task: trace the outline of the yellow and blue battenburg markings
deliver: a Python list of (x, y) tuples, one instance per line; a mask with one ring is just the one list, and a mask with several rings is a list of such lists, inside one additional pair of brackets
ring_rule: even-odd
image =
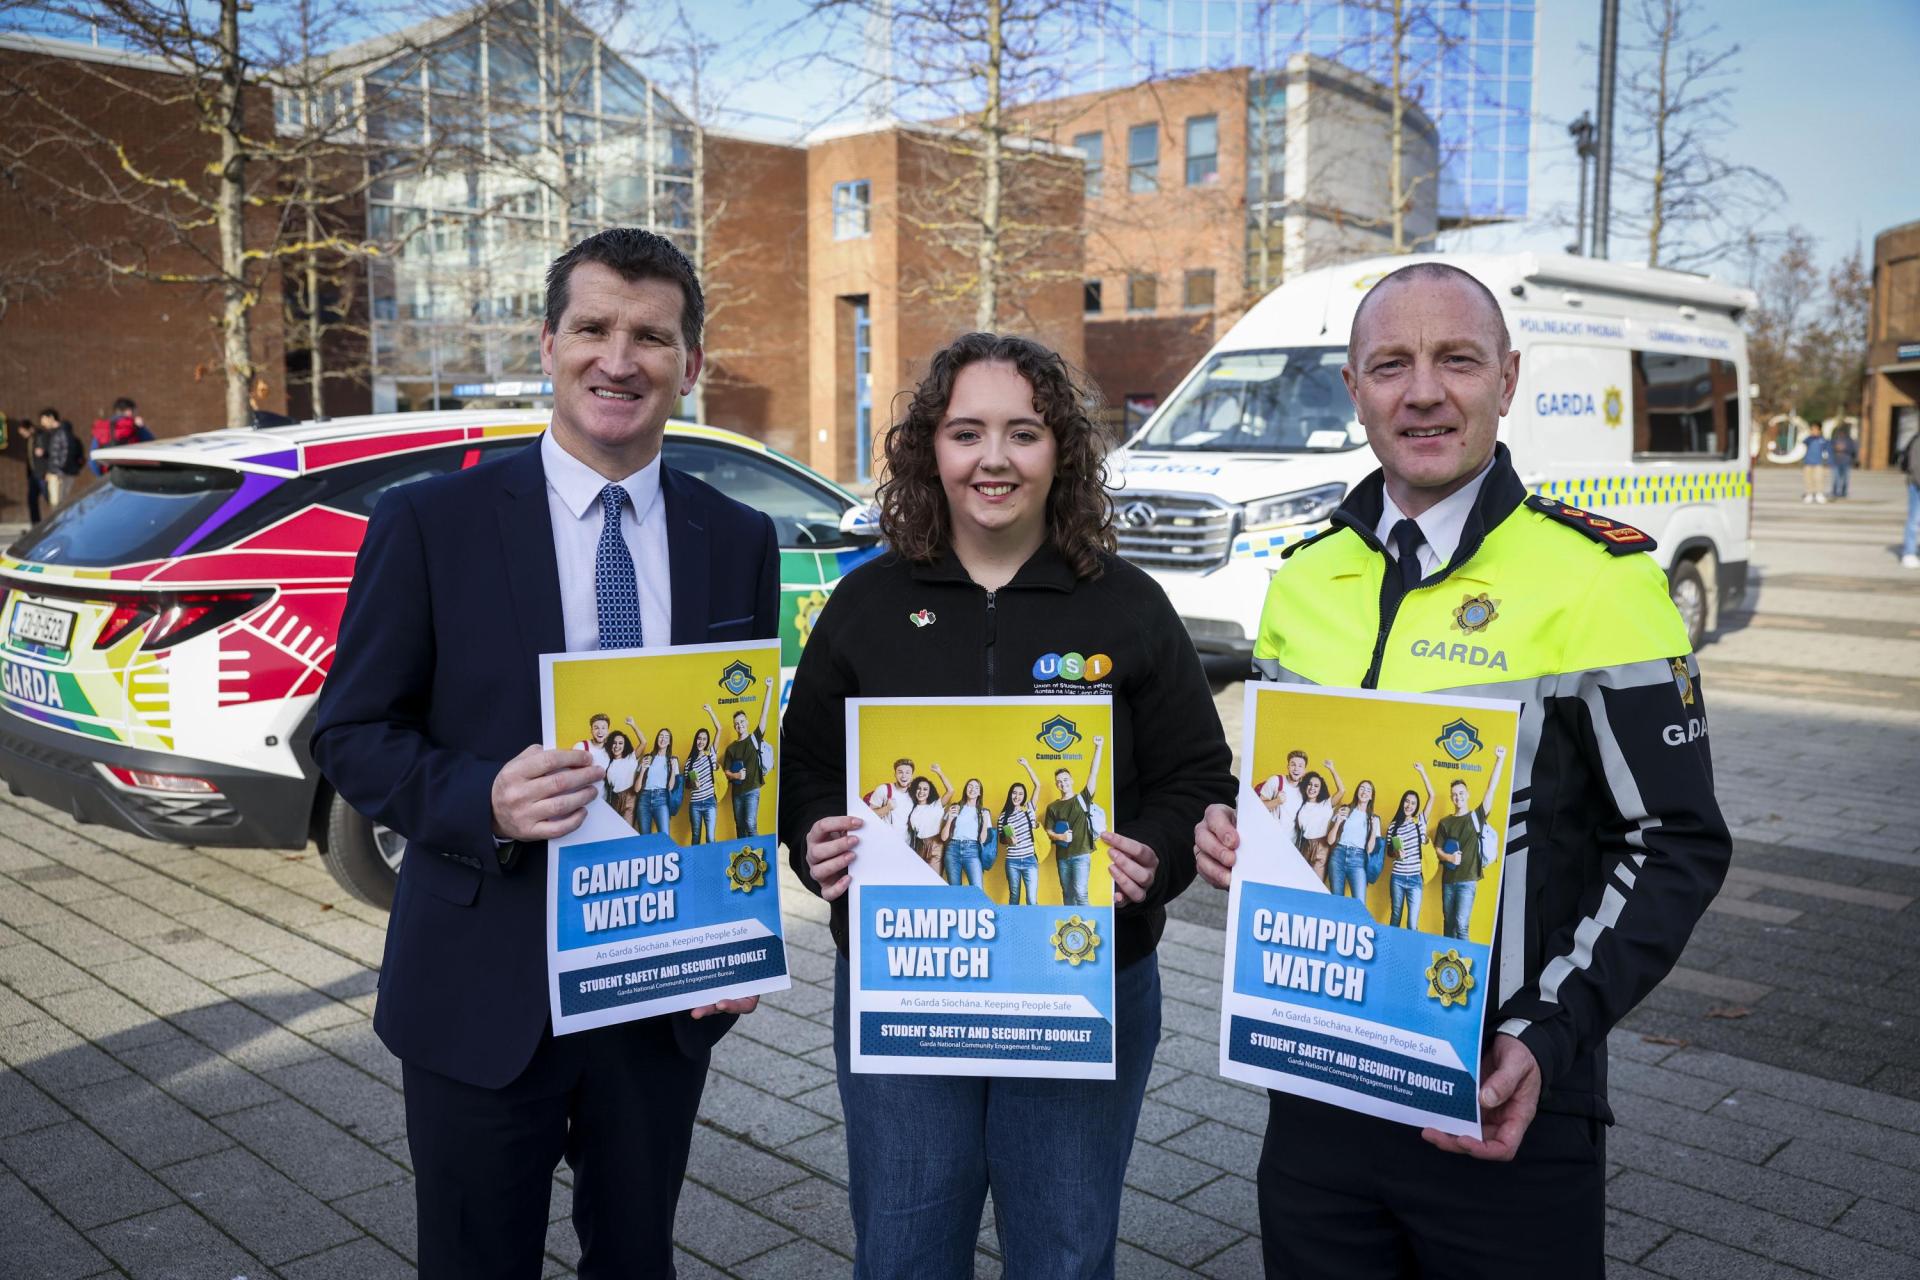
[(1705, 472), (1659, 472), (1581, 477), (1548, 481), (1532, 486), (1532, 492), (1583, 508), (1599, 506), (1648, 505), (1748, 498), (1751, 494), (1750, 480), (1743, 469)]
[(1259, 529), (1241, 533), (1234, 540), (1230, 553), (1232, 558), (1278, 559), (1285, 547), (1316, 535), (1329, 527), (1326, 522), (1320, 521), (1309, 525)]

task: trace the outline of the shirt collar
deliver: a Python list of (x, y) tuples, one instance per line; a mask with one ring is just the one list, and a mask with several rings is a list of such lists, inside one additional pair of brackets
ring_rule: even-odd
[[(1445, 565), (1450, 563), (1459, 545), (1466, 522), (1492, 469), (1494, 459), (1490, 457), (1488, 462), (1471, 481), (1415, 518), (1424, 540), (1434, 553), (1438, 564)], [(1375, 529), (1376, 538), (1384, 545), (1389, 545), (1392, 530), (1405, 516), (1390, 496), (1383, 492), (1383, 511)]]
[[(549, 487), (559, 496), (564, 506), (575, 519), (583, 518), (587, 511), (598, 504), (600, 494), (608, 482), (598, 473), (560, 446), (550, 430), (542, 434), (540, 445), (541, 457)], [(647, 466), (617, 482), (626, 489), (635, 511), (638, 522), (644, 523), (661, 492), (661, 453), (657, 453)]]

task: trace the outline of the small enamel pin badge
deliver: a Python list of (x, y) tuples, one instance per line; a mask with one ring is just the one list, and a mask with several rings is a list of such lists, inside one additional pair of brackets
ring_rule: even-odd
[(910, 621), (917, 627), (923, 628), (933, 624), (936, 620), (936, 616), (931, 610), (923, 609), (909, 615)]

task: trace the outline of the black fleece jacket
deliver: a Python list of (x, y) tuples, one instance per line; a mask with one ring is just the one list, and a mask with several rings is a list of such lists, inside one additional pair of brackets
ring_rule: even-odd
[[(779, 829), (795, 873), (817, 892), (805, 862), (805, 835), (817, 820), (846, 813), (845, 700), (851, 697), (1065, 696), (1110, 693), (1113, 698), (1113, 739), (1109, 746), (1115, 789), (1114, 831), (1151, 846), (1160, 864), (1146, 901), (1116, 911), (1117, 957), (1122, 965), (1152, 952), (1164, 928), (1165, 907), (1194, 877), (1193, 830), (1209, 803), (1233, 803), (1236, 792), (1228, 748), (1208, 684), (1184, 627), (1160, 587), (1140, 569), (1115, 557), (1104, 557), (1100, 577), (1081, 580), (1050, 544), (1039, 549), (1006, 586), (991, 594), (973, 582), (956, 559), (917, 565), (888, 553), (856, 569), (837, 585), (803, 651), (784, 718)], [(1101, 681), (1062, 680), (1037, 674), (1036, 665), (1046, 654), (1108, 655), (1114, 667)], [(831, 932), (843, 952), (847, 949), (846, 898), (833, 902)], [(910, 616), (925, 610), (934, 618), (917, 626)]]

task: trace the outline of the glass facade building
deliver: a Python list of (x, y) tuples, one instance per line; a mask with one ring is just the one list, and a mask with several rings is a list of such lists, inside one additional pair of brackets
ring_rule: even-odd
[[(428, 408), (477, 395), (541, 395), (538, 333), (547, 264), (575, 240), (610, 225), (646, 226), (674, 239), (698, 265), (701, 247), (698, 127), (668, 97), (553, 0), (515, 0), (458, 25), (428, 25), (329, 55), (325, 62), (344, 69), (320, 100), (360, 133), (371, 173), (366, 202), (367, 240), (381, 249), (366, 264), (374, 409)], [(296, 127), (307, 105), (284, 95), (275, 102), (282, 129)]]
[[(1401, 54), (1407, 96), (1419, 103), (1440, 131), (1439, 215), (1443, 224), (1526, 217), (1534, 76), (1534, 0), (1404, 0)], [(1124, 20), (1082, 33), (1068, 44), (1073, 90), (1116, 89), (1154, 75), (1178, 74), (1208, 68), (1248, 67), (1256, 73), (1278, 71), (1292, 54), (1307, 52), (1337, 61), (1382, 83), (1390, 82), (1393, 15), (1387, 0), (1123, 0)]]

